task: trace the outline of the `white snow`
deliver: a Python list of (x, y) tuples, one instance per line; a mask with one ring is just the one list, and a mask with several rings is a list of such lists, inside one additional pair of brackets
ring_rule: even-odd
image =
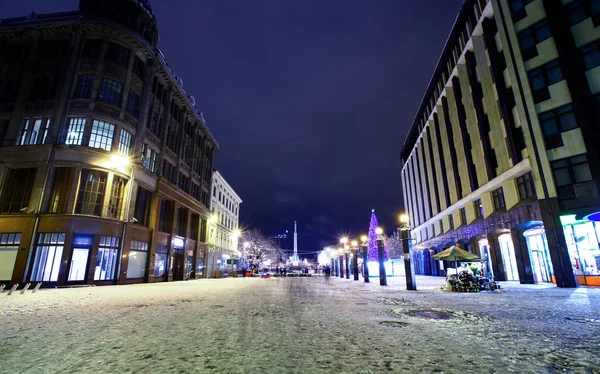
[[(0, 295), (0, 373), (112, 373), (125, 372), (148, 373), (355, 373), (405, 372), (452, 373), (552, 373), (557, 372), (600, 373), (600, 288), (561, 289), (551, 286), (527, 286), (505, 283), (506, 293), (461, 294), (441, 292), (442, 278), (417, 277), (418, 292), (404, 290), (404, 279), (389, 279), (389, 287), (380, 287), (376, 278), (367, 284), (344, 279), (307, 278), (269, 279), (248, 278), (203, 280), (157, 284), (42, 290), (35, 293)], [(450, 319), (441, 320), (412, 317), (414, 311), (441, 312)]]

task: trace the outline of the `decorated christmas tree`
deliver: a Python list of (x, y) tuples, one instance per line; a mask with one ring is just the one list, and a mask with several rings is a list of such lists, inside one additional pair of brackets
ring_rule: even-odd
[[(378, 261), (377, 235), (376, 231), (378, 224), (377, 218), (375, 214), (375, 210), (373, 208), (370, 222), (368, 238), (368, 261)], [(388, 261), (388, 256), (387, 251), (384, 246), (384, 261)]]

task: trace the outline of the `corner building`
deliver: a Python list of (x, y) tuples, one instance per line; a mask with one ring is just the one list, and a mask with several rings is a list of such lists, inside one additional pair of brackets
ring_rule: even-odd
[(456, 20), (403, 147), (401, 155), (404, 202), (414, 230), (413, 254), (418, 273), (441, 275), (444, 265), (432, 259), (432, 255), (454, 244), (470, 250), (483, 258), (497, 281), (513, 280), (523, 283), (555, 282), (559, 287), (574, 287), (578, 285), (600, 285), (599, 215), (600, 207), (600, 132), (596, 129), (600, 116), (600, 2), (593, 0), (466, 0)]
[(178, 280), (202, 277), (207, 247), (206, 234), (213, 156), (218, 146), (197, 109), (193, 98), (184, 91), (182, 79), (176, 76), (157, 47), (158, 33), (156, 20), (146, 0), (81, 0), (78, 11), (43, 15), (32, 13), (25, 17), (1, 20), (0, 28), (0, 283), (43, 282), (44, 287), (83, 284), (99, 285)]

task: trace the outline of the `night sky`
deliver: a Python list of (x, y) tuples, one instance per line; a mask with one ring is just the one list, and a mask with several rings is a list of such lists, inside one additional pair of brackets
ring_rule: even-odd
[[(390, 234), (397, 225), (397, 215), (402, 209), (399, 151), (463, 0), (299, 0), (150, 0), (158, 22), (161, 48), (173, 70), (183, 78), (187, 93), (193, 95), (220, 147), (215, 157), (215, 165), (242, 198), (241, 225), (245, 228), (259, 228), (270, 234), (293, 230), (293, 221), (298, 220), (300, 254), (317, 251), (324, 245), (337, 242), (342, 234), (358, 235), (367, 232), (371, 209), (376, 209), (380, 225)], [(0, 18), (23, 16), (31, 12), (44, 13), (78, 10), (78, 0), (1, 0)]]

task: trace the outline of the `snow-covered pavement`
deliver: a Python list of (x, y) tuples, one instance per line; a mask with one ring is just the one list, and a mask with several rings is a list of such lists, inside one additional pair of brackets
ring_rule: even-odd
[(375, 373), (387, 372), (468, 373), (552, 373), (557, 372), (600, 373), (600, 289), (560, 289), (553, 287), (503, 284), (507, 292), (471, 294), (444, 293), (439, 290), (440, 278), (417, 277), (419, 292), (405, 291), (403, 279), (391, 279), (389, 287), (380, 287), (376, 278), (369, 284), (344, 279), (311, 277), (280, 279), (237, 278), (123, 286), (45, 290), (27, 294), (0, 295), (0, 373)]

